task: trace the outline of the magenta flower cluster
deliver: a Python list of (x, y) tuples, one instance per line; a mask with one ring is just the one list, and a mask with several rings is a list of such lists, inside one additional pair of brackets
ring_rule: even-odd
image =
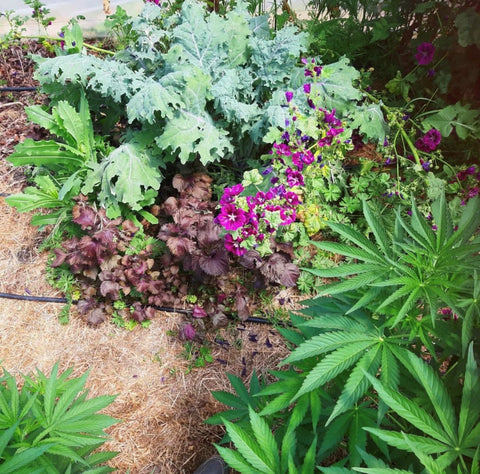
[[(240, 231), (235, 239), (231, 233), (225, 235), (225, 246), (228, 251), (239, 256), (243, 254), (248, 250), (241, 246), (242, 242), (252, 236), (256, 242), (261, 243), (269, 234), (273, 234), (276, 230), (275, 225), (288, 225), (296, 220), (296, 207), (300, 202), (298, 195), (292, 191), (287, 191), (284, 185), (275, 186), (266, 192), (259, 191), (253, 196), (246, 196), (247, 210), (237, 206), (236, 199), (244, 189), (240, 183), (230, 188), (226, 188), (220, 201), (221, 211), (215, 220), (228, 231)], [(275, 223), (270, 220), (275, 217)], [(273, 216), (268, 219), (268, 215)]]
[(417, 53), (415, 54), (415, 58), (419, 65), (426, 65), (430, 64), (433, 60), (434, 55), (435, 51), (435, 47), (432, 43), (426, 42), (422, 42), (417, 48)]
[[(281, 142), (272, 146), (272, 163), (261, 173), (265, 177), (269, 177), (271, 187), (266, 191), (259, 190), (255, 195), (244, 195), (244, 186), (239, 184), (226, 188), (219, 202), (221, 211), (215, 220), (227, 231), (225, 238), (225, 246), (228, 251), (236, 255), (242, 255), (250, 248), (269, 242), (269, 236), (275, 233), (279, 226), (286, 226), (296, 221), (297, 208), (301, 203), (298, 190), (305, 185), (304, 171), (307, 166), (316, 165), (323, 166), (322, 157), (318, 152), (322, 147), (332, 146), (335, 138), (344, 131), (342, 123), (335, 115), (335, 110), (329, 111), (315, 106), (312, 98), (313, 90), (312, 83), (303, 84), (302, 92), (307, 95), (308, 108), (318, 116), (318, 129), (322, 131), (321, 138), (313, 138), (303, 134), (298, 123), (298, 108), (291, 105), (295, 93), (289, 90), (285, 94), (286, 102), (290, 105), (291, 121), (287, 119)], [(313, 61), (301, 60), (306, 65), (304, 77), (315, 78), (321, 74), (322, 68)], [(316, 155), (311, 149), (316, 149)]]
[(437, 148), (441, 141), (441, 133), (436, 129), (431, 129), (422, 137), (415, 142), (415, 147), (420, 150), (428, 153), (433, 151)]
[(473, 165), (457, 173), (455, 177), (450, 183), (462, 182), (463, 190), (461, 196), (461, 205), (466, 205), (467, 201), (472, 198), (480, 194), (480, 171)]

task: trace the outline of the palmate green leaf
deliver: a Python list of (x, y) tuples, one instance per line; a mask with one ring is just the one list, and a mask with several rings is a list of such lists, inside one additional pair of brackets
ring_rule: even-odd
[(291, 400), (300, 388), (304, 378), (298, 376), (298, 374), (292, 372), (289, 379), (278, 381), (266, 386), (260, 393), (261, 396), (274, 395), (278, 395), (265, 406), (260, 412), (260, 416), (267, 416), (281, 411), (291, 405)]
[[(28, 448), (19, 452), (17, 452), (9, 459), (4, 462), (0, 465), (0, 474), (18, 474), (20, 470), (31, 473), (36, 472), (34, 462), (42, 456), (47, 450), (51, 449), (53, 445), (51, 443), (45, 445)], [(28, 471), (23, 470), (28, 465)]]
[(401, 361), (407, 369), (420, 383), (427, 394), (438, 418), (442, 424), (443, 428), (442, 432), (447, 434), (452, 445), (458, 442), (458, 433), (455, 432), (457, 424), (455, 410), (445, 386), (435, 371), (420, 358), (411, 352), (406, 352), (404, 357)]
[(317, 308), (315, 305), (317, 298), (311, 300), (311, 308), (315, 310), (313, 313), (305, 309), (300, 310), (305, 314), (308, 312), (314, 316), (317, 316), (312, 319), (303, 321), (295, 326), (299, 328), (308, 327), (323, 329), (328, 329), (332, 330), (336, 329), (354, 333), (362, 333), (374, 336), (377, 333), (375, 327), (367, 315), (361, 314), (357, 314), (346, 317), (344, 314), (347, 308), (343, 309), (342, 313), (335, 315), (324, 314), (326, 313), (322, 310), (322, 304)]
[(331, 268), (319, 268), (309, 269), (310, 273), (314, 274), (321, 277), (328, 278), (334, 278), (341, 277), (358, 274), (369, 272), (373, 272), (377, 271), (379, 267), (378, 264), (368, 264), (364, 263), (360, 264), (352, 263), (347, 263)]
[(450, 441), (448, 434), (443, 430), (441, 425), (434, 420), (426, 411), (415, 403), (396, 391), (386, 387), (370, 374), (365, 373), (382, 400), (399, 415), (431, 437), (448, 445)]
[(297, 348), (285, 359), (281, 363), (281, 365), (291, 364), (302, 360), (336, 350), (338, 349), (354, 343), (360, 343), (373, 344), (379, 340), (375, 338), (375, 334), (366, 334), (363, 332), (358, 334), (353, 332), (352, 333), (341, 331), (332, 331), (311, 338)]
[[(62, 422), (66, 425), (77, 422), (85, 422), (87, 423), (91, 421), (93, 427), (96, 422), (94, 423), (95, 418), (91, 419), (90, 417), (95, 413), (111, 404), (116, 398), (116, 396), (103, 395), (83, 401), (80, 403), (74, 403), (62, 417)], [(85, 429), (80, 431), (90, 431)], [(110, 420), (114, 420), (111, 417)], [(98, 422), (101, 419), (97, 419)]]
[(316, 454), (317, 440), (317, 436), (315, 436), (307, 452), (303, 461), (302, 469), (300, 470), (301, 474), (311, 474), (315, 469)]
[(46, 381), (45, 387), (44, 400), (44, 407), (45, 421), (48, 425), (52, 424), (56, 400), (58, 393), (58, 374), (59, 362), (57, 361), (52, 368), (50, 375)]
[(369, 373), (374, 376), (379, 369), (382, 357), (383, 346), (380, 341), (376, 347), (371, 347), (360, 359), (351, 372), (346, 382), (335, 406), (326, 423), (327, 426), (336, 416), (352, 407), (366, 392), (370, 384), (364, 373)]
[[(353, 247), (348, 245), (335, 242), (329, 242), (325, 241), (321, 242), (317, 241), (311, 241), (312, 244), (319, 249), (357, 259), (368, 263), (377, 264), (380, 266), (386, 265), (386, 261), (382, 256), (378, 254), (374, 254), (361, 248)], [(329, 222), (329, 226), (333, 223)]]
[(412, 474), (412, 472), (407, 470), (390, 468), (366, 468), (354, 467), (353, 471), (365, 473), (370, 474), (390, 474), (394, 473), (401, 474)]
[(363, 201), (363, 212), (369, 226), (375, 237), (377, 245), (385, 256), (393, 257), (393, 254), (391, 244), (391, 238), (387, 234), (384, 227), (382, 222), (375, 216), (373, 211), (369, 205), (367, 201)]
[(224, 420), (223, 424), (225, 425), (227, 432), (239, 453), (255, 468), (257, 469), (257, 472), (268, 474), (274, 474), (274, 472), (267, 463), (262, 447), (258, 445), (256, 441), (245, 431), (237, 425)]
[(301, 388), (294, 398), (295, 400), (304, 394), (316, 389), (335, 377), (342, 372), (356, 363), (367, 349), (375, 343), (371, 340), (364, 341), (351, 343), (344, 347), (339, 348), (334, 352), (329, 354), (323, 358), (319, 364), (307, 374)]
[[(387, 278), (387, 269), (384, 269), (382, 274), (382, 271), (358, 274), (351, 278), (342, 281), (338, 283), (329, 284), (322, 286), (318, 293), (320, 296), (327, 295), (335, 295), (352, 291), (366, 287), (383, 278)], [(310, 272), (314, 274), (314, 271)]]
[(411, 451), (415, 454), (422, 464), (426, 467), (429, 474), (444, 474), (446, 469), (442, 466), (435, 460), (429, 456), (414, 443), (409, 437), (409, 436), (404, 433), (402, 433), (406, 442), (409, 446)]
[(254, 403), (254, 399), (249, 393), (241, 378), (229, 373), (227, 376), (230, 383), (239, 397), (245, 405), (249, 404)]
[(446, 452), (450, 447), (446, 444), (433, 439), (422, 436), (411, 434), (406, 435), (405, 433), (391, 430), (387, 430), (373, 427), (365, 427), (365, 430), (378, 437), (390, 445), (400, 449), (412, 452), (409, 444), (404, 437), (408, 435), (408, 439), (423, 452), (427, 454), (438, 454)]
[(12, 425), (12, 426), (5, 430), (0, 435), (0, 459), (4, 458), (4, 457), (3, 453), (6, 447), (12, 438), (19, 424), (19, 420)]

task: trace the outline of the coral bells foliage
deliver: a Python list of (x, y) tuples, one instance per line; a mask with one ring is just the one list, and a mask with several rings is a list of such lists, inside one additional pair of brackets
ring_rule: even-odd
[[(291, 91), (284, 93), (291, 117), (286, 121), (281, 140), (273, 144), (271, 164), (253, 178), (254, 172), (248, 172), (242, 184), (226, 188), (219, 202), (220, 212), (215, 220), (228, 232), (225, 238), (225, 245), (228, 251), (238, 256), (245, 255), (248, 250), (255, 249), (262, 255), (272, 253), (270, 236), (276, 233), (280, 226), (287, 226), (296, 221), (298, 208), (305, 185), (305, 174), (309, 166), (323, 167), (326, 161), (321, 156), (329, 153), (326, 151), (342, 141), (337, 137), (344, 131), (342, 123), (335, 115), (335, 110), (328, 111), (315, 104), (316, 97), (314, 83), (306, 82), (300, 90), (300, 101), (306, 101), (308, 108), (308, 115), (302, 115), (295, 103), (295, 93)], [(308, 62), (304, 59), (306, 79), (314, 81), (321, 74), (322, 68), (316, 65), (314, 60)], [(316, 126), (312, 128), (312, 118)], [(256, 194), (251, 192), (256, 188)]]

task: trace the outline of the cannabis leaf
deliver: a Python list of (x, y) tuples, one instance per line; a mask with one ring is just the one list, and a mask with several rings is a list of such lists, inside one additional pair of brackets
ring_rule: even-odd
[[(397, 414), (409, 422), (414, 429), (419, 430), (421, 434), (408, 433), (369, 427), (365, 429), (391, 445), (403, 450), (414, 452), (430, 472), (445, 472), (453, 463), (457, 463), (462, 472), (470, 472), (464, 470), (474, 458), (478, 459), (478, 447), (480, 443), (480, 406), (477, 402), (480, 395), (479, 371), (474, 356), (473, 343), (470, 343), (468, 351), (461, 402), (458, 413), (445, 385), (439, 375), (420, 358), (409, 352), (401, 362), (419, 383), (431, 402), (431, 407), (427, 410), (413, 402), (409, 397), (387, 387), (370, 374), (366, 375), (383, 401)], [(375, 472), (370, 470), (356, 469), (361, 472)]]

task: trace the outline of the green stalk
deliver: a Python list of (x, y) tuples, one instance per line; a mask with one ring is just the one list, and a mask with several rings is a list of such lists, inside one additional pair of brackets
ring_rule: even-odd
[[(41, 41), (49, 41), (54, 42), (63, 41), (59, 38), (55, 37), (33, 36), (22, 36), (22, 39), (35, 39)], [(83, 43), (83, 46), (86, 48), (96, 52), (106, 54), (113, 55), (116, 53), (115, 52), (103, 49), (87, 43)]]
[[(399, 125), (398, 127), (400, 133), (410, 149), (417, 165), (421, 166), (421, 162), (417, 150), (406, 132), (403, 127)], [(371, 94), (365, 91), (362, 91), (371, 101), (377, 104), (380, 104), (380, 106), (387, 114), (390, 113), (390, 108), (383, 103)]]

